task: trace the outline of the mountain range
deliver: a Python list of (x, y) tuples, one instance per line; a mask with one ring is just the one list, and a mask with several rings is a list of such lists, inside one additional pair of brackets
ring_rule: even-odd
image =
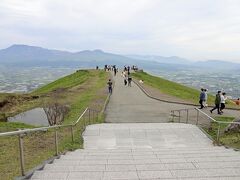
[(177, 56), (168, 57), (148, 55), (140, 56), (142, 55), (121, 55), (109, 53), (105, 52), (101, 50), (92, 50), (94, 51), (87, 50), (76, 52), (72, 52), (56, 50), (42, 48), (40, 47), (24, 45), (17, 44), (9, 47), (5, 49), (0, 50), (0, 61), (1, 65), (8, 66), (22, 66), (20, 67), (29, 66), (45, 66), (62, 67), (60, 66), (69, 67), (89, 67), (102, 66), (106, 64), (114, 64), (118, 66), (131, 65), (136, 65), (140, 67), (149, 69), (154, 68), (163, 68), (171, 70), (175, 70), (180, 68), (200, 68), (235, 69), (240, 69), (240, 63), (233, 63), (224, 61), (214, 60), (194, 62)]

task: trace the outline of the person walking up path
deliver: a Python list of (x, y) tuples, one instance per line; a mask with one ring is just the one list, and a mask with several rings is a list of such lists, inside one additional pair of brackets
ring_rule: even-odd
[(220, 110), (221, 98), (221, 91), (218, 91), (217, 95), (216, 93), (215, 103), (215, 107), (209, 111), (212, 113), (215, 109), (216, 110), (217, 108), (218, 114), (222, 115), (221, 114)]
[(221, 97), (221, 101), (220, 112), (223, 113), (223, 109), (225, 109), (225, 104), (227, 99), (226, 94), (227, 93), (223, 92), (220, 97)]
[(108, 90), (111, 95), (112, 93), (112, 87), (113, 83), (112, 82), (110, 78), (107, 84), (108, 84)]
[(128, 76), (128, 86), (131, 87), (132, 77)]
[(204, 95), (206, 95), (203, 88), (201, 88), (201, 91), (199, 99), (200, 99), (199, 102), (201, 106), (199, 109), (203, 109), (204, 107), (204, 105), (203, 104), (206, 99), (206, 96)]

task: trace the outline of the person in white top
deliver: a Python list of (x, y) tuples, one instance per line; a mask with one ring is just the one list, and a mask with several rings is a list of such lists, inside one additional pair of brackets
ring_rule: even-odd
[(225, 104), (227, 99), (226, 94), (227, 93), (223, 92), (220, 97), (221, 97), (221, 101), (220, 112), (223, 113), (223, 109), (225, 109)]

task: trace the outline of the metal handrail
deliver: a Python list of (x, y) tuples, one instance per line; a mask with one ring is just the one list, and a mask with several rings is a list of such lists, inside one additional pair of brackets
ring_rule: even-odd
[(84, 115), (87, 111), (88, 110), (90, 109), (88, 108), (86, 108), (82, 114), (81, 114), (77, 120), (73, 125), (76, 126), (80, 120)]
[(222, 121), (218, 121), (213, 118), (204, 112), (197, 108), (193, 108), (195, 109), (203, 114), (213, 121), (217, 123), (226, 124), (236, 124), (240, 125), (240, 122), (232, 122)]
[(212, 120), (213, 122), (225, 124), (236, 124), (240, 125), (240, 122), (232, 122), (222, 121), (218, 121), (212, 117), (210, 116), (206, 113), (197, 108), (190, 108), (188, 109), (183, 109), (171, 110), (171, 112), (176, 112), (174, 111), (178, 112), (181, 111), (193, 110), (194, 109), (198, 111), (206, 116), (207, 116), (207, 118)]
[(185, 109), (171, 110), (171, 114), (172, 112), (171, 116), (173, 116), (173, 121), (174, 119), (175, 112), (178, 112), (179, 114), (179, 123), (180, 121), (180, 117), (181, 119), (180, 115), (182, 111), (187, 111), (187, 119), (186, 123), (188, 123), (189, 115), (189, 110), (196, 110), (197, 112), (197, 116), (196, 118), (197, 122), (196, 120), (196, 125), (198, 125), (199, 117), (199, 113), (200, 113), (206, 116), (207, 118), (208, 119), (218, 124), (217, 139), (217, 143), (219, 143), (220, 133), (220, 128), (221, 124), (235, 124), (240, 125), (240, 122), (230, 122), (222, 121), (218, 121), (212, 117), (208, 115), (208, 114), (197, 108), (188, 108), (190, 109)]
[(25, 176), (25, 167), (24, 148), (24, 142), (23, 144), (24, 136), (27, 135), (29, 133), (41, 131), (45, 131), (51, 129), (55, 129), (55, 139), (54, 137), (55, 145), (55, 149), (56, 153), (55, 154), (56, 156), (59, 155), (58, 146), (58, 129), (65, 127), (71, 127), (71, 138), (73, 143), (74, 141), (74, 127), (76, 126), (86, 113), (87, 111), (88, 113), (88, 118), (90, 123), (91, 115), (91, 110), (93, 113), (93, 117), (96, 115), (98, 115), (94, 117), (98, 118), (100, 111), (94, 110), (87, 107), (84, 111), (74, 123), (65, 125), (59, 125), (44, 127), (35, 128), (31, 129), (27, 129), (15, 131), (0, 133), (0, 137), (9, 136), (18, 136), (19, 142), (19, 151), (20, 161), (21, 175), (24, 176)]
[(89, 108), (86, 108), (84, 111), (79, 117), (75, 123), (66, 125), (59, 125), (51, 126), (36, 128), (21, 130), (16, 131), (12, 131), (8, 132), (0, 133), (0, 137), (5, 136), (19, 135), (29, 133), (31, 132), (42, 131), (50, 129), (54, 129), (64, 127), (75, 126), (80, 120), (84, 115)]

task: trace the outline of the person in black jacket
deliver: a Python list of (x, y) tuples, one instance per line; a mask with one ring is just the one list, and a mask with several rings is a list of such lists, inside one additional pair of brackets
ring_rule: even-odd
[(216, 108), (217, 110), (219, 115), (220, 114), (221, 115), (222, 114), (220, 110), (221, 98), (221, 91), (217, 91), (219, 92), (216, 94), (215, 102), (215, 106), (211, 111), (210, 109), (211, 114)]
[(112, 93), (112, 87), (113, 83), (112, 82), (110, 78), (107, 84), (108, 84), (108, 90), (111, 95)]

